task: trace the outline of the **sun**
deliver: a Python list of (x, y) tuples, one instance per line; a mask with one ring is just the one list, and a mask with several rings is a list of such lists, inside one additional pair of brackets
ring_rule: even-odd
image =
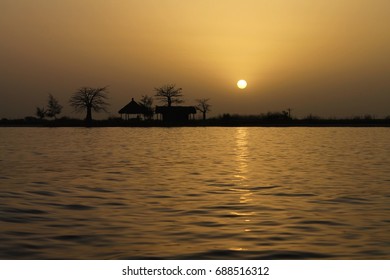
[(237, 83), (238, 88), (243, 89), (245, 89), (247, 86), (247, 82), (244, 80), (239, 80)]

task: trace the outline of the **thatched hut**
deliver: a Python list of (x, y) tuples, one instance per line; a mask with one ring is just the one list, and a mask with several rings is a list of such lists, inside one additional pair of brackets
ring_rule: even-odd
[(145, 108), (139, 104), (132, 98), (131, 102), (128, 103), (128, 104), (118, 111), (118, 112), (121, 116), (122, 119), (123, 117), (126, 121), (127, 120), (131, 119), (130, 115), (136, 115), (136, 118), (139, 119), (141, 115), (145, 113)]
[(164, 121), (173, 122), (180, 122), (187, 121), (192, 118), (193, 120), (196, 113), (196, 108), (193, 106), (156, 106), (156, 108), (155, 112), (159, 117), (161, 119)]

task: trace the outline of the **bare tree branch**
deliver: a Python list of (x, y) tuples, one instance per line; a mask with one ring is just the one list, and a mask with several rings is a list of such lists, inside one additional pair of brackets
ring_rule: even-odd
[(77, 90), (72, 96), (69, 101), (70, 105), (73, 107), (76, 112), (81, 112), (86, 111), (86, 121), (88, 122), (92, 121), (92, 110), (96, 112), (100, 112), (102, 111), (107, 112), (107, 108), (110, 104), (105, 101), (108, 99), (107, 95), (108, 91), (108, 87), (95, 88), (87, 87), (82, 87)]
[(155, 95), (160, 101), (164, 103), (169, 107), (173, 104), (179, 104), (185, 102), (180, 98), (183, 96), (181, 92), (182, 92), (182, 88), (176, 88), (176, 84), (168, 84), (161, 87), (157, 88), (154, 89), (156, 93)]
[(196, 105), (196, 109), (203, 113), (203, 120), (207, 119), (206, 118), (206, 113), (210, 111), (211, 111), (211, 106), (212, 105), (208, 104), (209, 99), (197, 99), (198, 104)]

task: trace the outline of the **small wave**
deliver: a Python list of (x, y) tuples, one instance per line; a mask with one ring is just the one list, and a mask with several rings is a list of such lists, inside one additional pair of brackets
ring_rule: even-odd
[(296, 230), (301, 230), (305, 232), (317, 232), (321, 230), (322, 229), (320, 229), (316, 227), (309, 226), (297, 225), (290, 225), (292, 226), (287, 226), (288, 228)]
[(205, 207), (205, 209), (210, 210), (226, 210), (241, 209), (243, 208), (242, 205), (238, 204), (233, 204), (229, 205), (216, 205)]
[(62, 205), (63, 208), (71, 210), (91, 210), (96, 208), (92, 206), (90, 206), (80, 204), (71, 204), (67, 205)]
[(31, 234), (30, 232), (16, 231), (8, 231), (4, 232), (6, 235), (15, 236), (21, 237), (26, 236), (30, 236)]
[(126, 181), (125, 179), (121, 178), (106, 177), (105, 179), (104, 177), (104, 180), (114, 182), (122, 182)]
[(272, 221), (273, 220), (269, 220), (267, 221), (263, 221), (259, 224), (262, 226), (280, 226), (281, 224), (280, 222)]
[(105, 203), (102, 205), (111, 206), (126, 206), (126, 204), (125, 203), (115, 202), (107, 202), (109, 203)]
[(173, 196), (163, 195), (150, 195), (147, 197), (152, 198), (163, 199), (174, 198)]
[(207, 221), (203, 221), (201, 222), (195, 222), (191, 224), (204, 227), (223, 227), (224, 225), (219, 223)]
[(90, 199), (96, 199), (105, 200), (106, 198), (101, 196), (85, 195), (80, 195), (78, 196), (77, 197), (77, 198)]
[(298, 223), (301, 224), (317, 224), (321, 225), (338, 226), (344, 226), (347, 224), (336, 222), (337, 221), (321, 220), (305, 220)]
[(0, 222), (17, 223), (23, 224), (27, 223), (40, 222), (44, 221), (45, 222), (49, 221), (53, 221), (53, 219), (46, 216), (24, 215), (26, 216), (18, 216), (4, 217), (0, 217)]
[(199, 197), (204, 195), (200, 193), (189, 193), (184, 196), (193, 197)]
[(209, 183), (208, 186), (224, 187), (232, 187), (236, 186), (235, 184), (227, 183)]
[(55, 236), (51, 238), (53, 239), (63, 241), (68, 241), (72, 242), (83, 243), (87, 241), (90, 241), (95, 239), (95, 236), (91, 235), (58, 235), (60, 236)]
[(12, 213), (19, 214), (30, 214), (34, 215), (47, 214), (47, 212), (41, 210), (35, 209), (29, 209), (15, 208), (7, 207), (9, 208), (4, 208), (0, 209), (0, 212)]
[(315, 194), (307, 193), (276, 193), (274, 194), (266, 194), (269, 195), (277, 196), (288, 197), (310, 197), (315, 196)]
[(289, 238), (278, 236), (270, 236), (272, 237), (268, 237), (267, 240), (274, 241), (284, 241), (288, 239)]
[(95, 187), (97, 188), (90, 188), (88, 189), (95, 192), (110, 193), (115, 191), (103, 188)]
[(9, 191), (10, 192), (5, 192), (1, 193), (2, 198), (19, 198), (23, 197), (23, 194), (19, 192), (15, 192)]
[(56, 196), (56, 194), (52, 192), (48, 191), (43, 191), (37, 190), (39, 191), (31, 191), (28, 193), (35, 194), (45, 196)]
[(119, 171), (109, 171), (105, 173), (110, 174), (120, 175), (124, 173), (120, 171)]
[(280, 188), (280, 186), (257, 186), (255, 187), (249, 189), (254, 191), (257, 190), (264, 190), (271, 189)]
[(363, 250), (358, 253), (365, 257), (361, 259), (376, 259), (382, 258), (387, 260), (389, 255), (387, 251), (375, 250)]
[(365, 204), (369, 203), (369, 200), (364, 198), (351, 197), (345, 196), (341, 196), (333, 199), (327, 200), (326, 201), (326, 202), (331, 203), (340, 203), (357, 204)]
[(50, 183), (43, 181), (34, 181), (36, 182), (32, 182), (32, 184), (39, 185), (47, 185)]
[(323, 253), (316, 252), (300, 251), (288, 251), (280, 250), (258, 251), (236, 250), (213, 250), (211, 251), (201, 252), (193, 254), (180, 256), (176, 257), (179, 259), (241, 259), (245, 260), (254, 259), (277, 260), (293, 260), (316, 259), (329, 259), (333, 257), (332, 255)]
[(6, 248), (2, 250), (0, 250), (0, 259), (19, 259), (17, 260), (26, 259), (30, 259), (28, 260), (35, 259), (43, 259), (40, 255), (37, 250), (33, 250), (30, 248), (23, 248), (21, 245), (17, 244), (18, 245), (11, 246)]
[(183, 215), (189, 216), (190, 215), (208, 215), (209, 213), (209, 211), (207, 210), (195, 209), (193, 210), (188, 210), (184, 212), (183, 211)]

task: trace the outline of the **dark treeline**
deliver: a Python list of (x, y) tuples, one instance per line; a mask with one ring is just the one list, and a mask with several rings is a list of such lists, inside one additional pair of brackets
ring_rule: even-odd
[(370, 115), (352, 117), (350, 118), (324, 118), (317, 116), (311, 114), (302, 118), (296, 118), (290, 117), (286, 110), (281, 112), (269, 112), (265, 114), (253, 115), (224, 114), (208, 120), (209, 125), (218, 124), (225, 126), (390, 126), (390, 116), (383, 118), (376, 118)]
[[(69, 105), (77, 112), (86, 114), (84, 119), (69, 118), (65, 116), (59, 118), (63, 107), (52, 94), (48, 94), (47, 106), (36, 106), (36, 116), (28, 116), (22, 119), (8, 119), (4, 118), (0, 120), (0, 126), (24, 126), (57, 127), (81, 127), (85, 126), (104, 127), (134, 127), (177, 126), (385, 126), (390, 127), (390, 116), (381, 119), (368, 115), (346, 118), (323, 118), (311, 114), (302, 118), (292, 117), (290, 108), (279, 112), (271, 112), (254, 115), (222, 114), (216, 117), (207, 118), (207, 113), (211, 112), (211, 105), (208, 98), (196, 99), (196, 106), (174, 106), (174, 104), (180, 104), (184, 102), (182, 88), (178, 88), (175, 84), (167, 84), (160, 87), (154, 88), (155, 98), (164, 105), (153, 108), (153, 97), (144, 94), (138, 104), (134, 99), (127, 105), (118, 111), (119, 116), (115, 116), (104, 120), (96, 120), (92, 118), (92, 112), (108, 112), (108, 86), (102, 87), (81, 87), (70, 95)], [(198, 112), (198, 118), (194, 117)]]
[[(365, 126), (379, 126), (390, 127), (390, 116), (383, 118), (376, 118), (370, 115), (352, 117), (350, 118), (324, 118), (317, 116), (311, 115), (301, 118), (295, 118), (291, 117), (284, 111), (280, 112), (271, 112), (255, 115), (224, 114), (211, 118), (205, 120), (201, 118), (184, 122), (177, 122), (171, 123), (153, 119), (133, 119), (127, 120), (117, 117), (112, 117), (102, 120), (95, 120), (88, 126), (101, 127), (153, 127), (176, 126)], [(8, 119), (4, 118), (0, 120), (0, 126), (25, 126), (48, 127), (81, 127), (85, 126), (85, 120), (81, 119), (65, 117), (54, 119), (42, 119), (35, 117), (29, 116), (22, 119)]]

